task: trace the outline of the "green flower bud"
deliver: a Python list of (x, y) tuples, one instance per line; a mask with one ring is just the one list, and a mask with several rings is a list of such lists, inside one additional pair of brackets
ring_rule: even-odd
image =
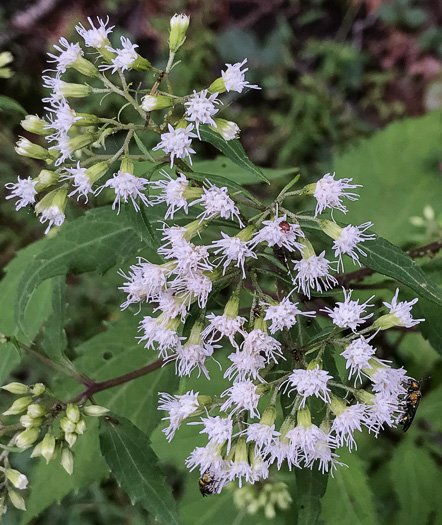
[(74, 404), (68, 404), (66, 410), (66, 415), (69, 420), (75, 423), (79, 421), (81, 416), (80, 411), (78, 406)]
[(75, 430), (76, 433), (80, 435), (84, 434), (84, 433), (86, 429), (86, 423), (84, 419), (82, 418), (81, 418), (76, 425)]
[(25, 430), (18, 435), (16, 439), (15, 444), (18, 448), (25, 449), (29, 448), (37, 439), (40, 433), (40, 429), (36, 427), (32, 427)]
[(70, 66), (86, 76), (93, 77), (98, 77), (99, 71), (95, 65), (83, 57), (79, 56)]
[(210, 85), (208, 89), (209, 93), (213, 94), (214, 93), (218, 93), (220, 94), (225, 92), (226, 90), (223, 78), (219, 77)]
[(19, 155), (36, 159), (45, 160), (50, 160), (52, 157), (51, 153), (46, 149), (38, 145), (33, 143), (24, 137), (20, 137), (15, 148), (16, 153)]
[(142, 109), (148, 112), (173, 106), (175, 101), (169, 97), (161, 95), (145, 95), (142, 99)]
[(78, 135), (74, 137), (69, 140), (69, 149), (73, 152), (80, 150), (85, 147), (90, 145), (91, 144), (96, 141), (96, 137), (94, 134), (88, 133), (83, 133), (85, 134)]
[(347, 406), (345, 402), (343, 400), (332, 394), (331, 396), (331, 400), (329, 404), (329, 406), (334, 415), (337, 416), (341, 415), (345, 410)]
[(16, 382), (12, 382), (8, 384), (1, 387), (1, 389), (5, 390), (13, 394), (20, 395), (27, 394), (30, 390), (29, 386)]
[(38, 457), (40, 457), (42, 454), (42, 441), (35, 446), (31, 454), (31, 458)]
[(101, 121), (99, 117), (95, 115), (86, 113), (76, 113), (77, 117), (81, 118), (75, 122), (75, 126), (80, 127), (84, 127), (95, 126), (101, 123)]
[(41, 454), (46, 460), (47, 464), (53, 459), (55, 458), (56, 454), (56, 445), (55, 438), (52, 432), (48, 431), (42, 441), (41, 446)]
[(21, 126), (27, 131), (38, 135), (45, 136), (50, 135), (53, 131), (48, 127), (48, 122), (35, 115), (27, 115), (24, 120), (21, 121)]
[[(42, 383), (36, 383), (32, 388), (31, 390), (34, 395), (37, 396), (41, 396), (46, 390), (46, 386)], [(42, 173), (43, 172), (41, 172), (39, 176), (39, 178)], [(47, 171), (48, 170), (44, 170), (42, 171)], [(52, 173), (54, 172), (50, 172), (48, 173)]]
[(260, 421), (260, 425), (261, 424), (269, 426), (273, 426), (275, 424), (276, 418), (276, 409), (274, 405), (269, 405), (264, 411)]
[(139, 55), (137, 55), (137, 59), (130, 64), (130, 68), (134, 69), (138, 71), (147, 71), (153, 68), (151, 64), (148, 60), (144, 58)]
[(377, 319), (373, 322), (372, 329), (375, 330), (379, 329), (382, 330), (386, 330), (395, 326), (401, 325), (400, 322), (399, 318), (393, 313), (389, 313), (382, 316)]
[(26, 511), (26, 506), (23, 497), (16, 492), (10, 489), (8, 491), (8, 495), (11, 502), (14, 507), (20, 510)]
[(82, 411), (86, 416), (100, 417), (108, 413), (109, 409), (106, 408), (101, 406), (95, 405), (90, 405), (83, 407)]
[(330, 237), (334, 240), (337, 240), (341, 235), (343, 229), (341, 228), (335, 223), (331, 221), (325, 220), (321, 220), (319, 224), (321, 229)]
[(40, 427), (44, 420), (44, 418), (43, 417), (39, 417), (35, 418), (27, 414), (20, 417), (20, 421), (21, 425), (25, 428), (38, 427)]
[(170, 26), (169, 47), (171, 52), (174, 53), (182, 46), (186, 38), (186, 32), (188, 28), (190, 21), (190, 17), (183, 14), (175, 14), (170, 21)]
[(61, 188), (52, 191), (43, 197), (41, 201), (36, 204), (35, 208), (35, 212), (37, 215), (41, 215), (40, 222), (43, 223), (49, 220), (49, 224), (45, 231), (46, 235), (54, 223), (55, 226), (60, 226), (64, 221), (65, 217), (64, 213), (67, 201), (67, 188)]
[(37, 418), (45, 416), (49, 411), (48, 407), (44, 405), (35, 403), (28, 406), (27, 413), (30, 417), (35, 418)]
[[(49, 170), (43, 169), (39, 174), (36, 179), (33, 179), (38, 181), (35, 187), (38, 193), (39, 192), (45, 189), (58, 183), (59, 179), (59, 174)], [(42, 395), (37, 393), (33, 392), (35, 396), (36, 395)], [(42, 383), (37, 384), (42, 385), (45, 390), (45, 387)], [(45, 391), (43, 389), (42, 393)]]
[(74, 466), (74, 458), (73, 454), (69, 448), (65, 447), (63, 447), (61, 454), (61, 464), (62, 466), (66, 471), (69, 475), (72, 475)]
[(227, 141), (237, 139), (240, 133), (240, 129), (238, 125), (234, 122), (219, 118), (215, 118), (216, 127), (211, 125), (209, 127), (220, 135)]
[(65, 440), (72, 449), (73, 446), (76, 442), (78, 438), (78, 435), (74, 432), (66, 432), (64, 438)]
[(75, 432), (76, 423), (72, 421), (67, 417), (63, 417), (60, 421), (60, 426), (62, 430), (66, 433), (71, 433)]
[(8, 480), (17, 488), (21, 490), (26, 489), (28, 484), (28, 480), (26, 476), (18, 471), (14, 469), (7, 468), (5, 471), (5, 475)]
[(134, 173), (134, 165), (133, 161), (126, 156), (122, 159), (120, 166), (120, 171), (124, 173), (127, 173), (133, 175)]
[(16, 400), (7, 411), (3, 412), (3, 415), (17, 415), (22, 413), (26, 411), (27, 407), (32, 403), (32, 397), (27, 396), (29, 397), (23, 397)]
[(57, 87), (57, 91), (62, 94), (66, 98), (82, 98), (86, 97), (92, 93), (92, 88), (85, 84), (72, 83), (68, 83), (60, 80), (60, 84)]
[(14, 59), (14, 58), (11, 52), (6, 51), (0, 53), (0, 68), (2, 68), (11, 63)]

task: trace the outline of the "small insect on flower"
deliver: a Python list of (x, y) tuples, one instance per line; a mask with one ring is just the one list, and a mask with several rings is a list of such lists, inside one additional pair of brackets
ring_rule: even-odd
[(281, 221), (279, 224), (280, 229), (285, 232), (286, 232), (290, 231), (291, 227), (289, 223), (286, 221)]
[(214, 494), (218, 493), (220, 482), (216, 480), (213, 474), (210, 470), (206, 470), (200, 477), (198, 482), (200, 491), (203, 497)]
[(406, 432), (411, 425), (416, 413), (422, 396), (421, 387), (420, 385), (421, 381), (417, 381), (411, 378), (408, 383), (408, 387), (407, 392), (403, 400), (403, 411), (401, 415), (399, 420), (399, 424), (403, 425), (403, 431)]

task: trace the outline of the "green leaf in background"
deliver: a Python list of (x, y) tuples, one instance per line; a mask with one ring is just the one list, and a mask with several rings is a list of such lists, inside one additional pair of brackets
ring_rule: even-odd
[(77, 273), (92, 271), (103, 272), (117, 264), (121, 264), (134, 254), (142, 245), (140, 238), (129, 222), (108, 207), (92, 210), (73, 222), (67, 224), (60, 230), (55, 238), (49, 239), (41, 252), (35, 255), (23, 273), (17, 288), (17, 300), (15, 306), (16, 319), (19, 327), (29, 337), (30, 330), (25, 321), (25, 310), (36, 287), (41, 283), (49, 278), (65, 274), (70, 271)]
[[(348, 205), (349, 210), (345, 217), (346, 221), (351, 224), (360, 224), (373, 219), (375, 231), (381, 236), (400, 246), (408, 241), (412, 227), (409, 222), (409, 216), (421, 215), (425, 205), (431, 205), (435, 210), (440, 209), (442, 190), (442, 179), (440, 175), (440, 144), (442, 117), (440, 110), (421, 117), (397, 121), (365, 140), (342, 156), (335, 159), (332, 166), (338, 178), (352, 178), (354, 183), (364, 185), (356, 191), (360, 196), (358, 202)], [(368, 246), (368, 242), (363, 245)]]
[(176, 504), (172, 494), (171, 488), (167, 483), (158, 463), (158, 459), (151, 447), (148, 436), (126, 419), (118, 416), (113, 416), (108, 420), (102, 421), (100, 427), (100, 444), (102, 453), (111, 470), (121, 487), (126, 491), (132, 502), (138, 502), (150, 512), (156, 521), (165, 525), (178, 525), (182, 523), (176, 511)]
[(24, 107), (20, 104), (15, 100), (9, 97), (5, 96), (0, 96), (0, 111), (12, 111), (20, 113), (27, 116), (28, 112), (23, 108)]
[(152, 225), (149, 219), (149, 214), (143, 206), (138, 213), (133, 206), (128, 204), (129, 205), (124, 205), (123, 210), (128, 221), (139, 234), (145, 243), (156, 250), (160, 247), (160, 240), (159, 240), (156, 228)]
[(237, 165), (244, 169), (249, 171), (262, 181), (269, 183), (269, 181), (260, 169), (251, 162), (239, 140), (233, 140), (227, 141), (216, 132), (209, 128), (200, 130), (201, 139), (206, 142), (210, 143)]
[(418, 328), (423, 337), (427, 340), (436, 351), (442, 356), (442, 332), (441, 327), (442, 311), (442, 307), (424, 299), (420, 299), (417, 304), (413, 308), (415, 313), (415, 317), (420, 318), (424, 318), (425, 322), (419, 323)]
[(422, 448), (416, 445), (413, 439), (406, 437), (394, 450), (390, 464), (391, 482), (401, 507), (397, 516), (397, 523), (404, 525), (428, 524), (429, 517), (432, 512), (437, 509), (440, 498), (440, 470), (428, 453)]
[(413, 290), (420, 296), (442, 306), (442, 291), (422, 270), (407, 254), (383, 238), (376, 238), (375, 240), (364, 243), (364, 250), (368, 256), (360, 256), (361, 263), (381, 274), (391, 277), (407, 286)]
[(313, 525), (317, 523), (321, 510), (321, 500), (326, 490), (328, 478), (328, 474), (323, 474), (318, 470), (316, 470), (317, 465), (312, 469), (303, 468), (301, 469), (296, 469), (296, 493), (292, 500), (297, 501), (298, 516), (297, 525)]
[[(5, 275), (0, 283), (0, 331), (6, 335), (15, 335), (22, 343), (27, 339), (17, 333), (17, 328), (14, 317), (14, 306), (16, 298), (16, 291), (17, 285), (25, 269), (33, 259), (47, 244), (47, 239), (36, 242), (19, 252), (5, 268)], [(25, 321), (28, 331), (29, 338), (33, 339), (50, 314), (51, 310), (51, 283), (47, 282), (40, 285), (33, 295), (26, 310)], [(21, 358), (13, 344), (0, 344), (0, 383), (3, 384), (14, 367), (20, 362)]]
[[(97, 381), (106, 380), (126, 373), (141, 367), (158, 358), (155, 352), (146, 349), (136, 340), (138, 324), (142, 317), (126, 312), (117, 322), (109, 326), (105, 332), (99, 334), (75, 348), (75, 352), (79, 357), (73, 361), (77, 369)], [(162, 414), (157, 408), (159, 391), (173, 392), (178, 387), (178, 379), (174, 372), (174, 365), (168, 365), (142, 377), (110, 389), (97, 393), (94, 397), (95, 402), (125, 416), (149, 435), (161, 420)], [(54, 386), (54, 391), (59, 398), (65, 399), (78, 393), (78, 384), (73, 381), (63, 378), (63, 383)]]
[(52, 286), (52, 312), (45, 326), (41, 346), (48, 357), (57, 362), (64, 362), (65, 359), (64, 352), (67, 346), (67, 338), (64, 330), (66, 305), (65, 298), (65, 287), (66, 283), (64, 274), (56, 277), (52, 278), (51, 282)]
[(356, 452), (350, 454), (347, 448), (341, 448), (338, 452), (340, 456), (339, 460), (349, 467), (338, 467), (334, 473), (334, 477), (329, 479), (326, 492), (322, 500), (321, 520), (328, 525), (340, 525), (344, 524), (359, 525), (375, 525), (378, 523), (375, 510), (373, 498), (373, 494), (368, 482), (368, 476), (366, 470), (366, 465)]
[(96, 418), (87, 418), (87, 430), (84, 435), (80, 436), (73, 448), (74, 458), (74, 471), (71, 476), (59, 465), (59, 457), (47, 465), (43, 458), (30, 459), (34, 464), (30, 476), (30, 484), (31, 490), (26, 499), (27, 510), (23, 515), (19, 525), (26, 525), (36, 516), (52, 504), (61, 500), (72, 491), (99, 481), (109, 476), (109, 469), (100, 454), (97, 424)]

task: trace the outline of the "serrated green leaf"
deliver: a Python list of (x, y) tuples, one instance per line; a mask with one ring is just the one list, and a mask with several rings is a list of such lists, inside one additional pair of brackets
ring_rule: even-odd
[(113, 416), (108, 420), (102, 421), (100, 427), (100, 442), (101, 450), (111, 470), (121, 487), (126, 491), (132, 502), (138, 502), (152, 514), (157, 521), (166, 525), (178, 525), (182, 523), (177, 513), (175, 501), (172, 495), (171, 487), (167, 483), (158, 463), (158, 459), (151, 447), (148, 436), (126, 419), (118, 416)]
[(239, 140), (233, 140), (227, 141), (216, 132), (208, 128), (206, 129), (200, 129), (200, 134), (202, 140), (211, 144), (236, 164), (246, 170), (254, 174), (259, 179), (269, 184), (270, 182), (260, 169), (251, 162)]
[(20, 104), (15, 100), (9, 97), (5, 96), (0, 96), (0, 111), (3, 110), (14, 111), (20, 113), (24, 115), (27, 115), (27, 111), (25, 110), (21, 104)]
[(44, 281), (52, 277), (65, 274), (69, 271), (78, 273), (96, 270), (102, 272), (117, 264), (121, 264), (134, 254), (142, 245), (139, 235), (122, 215), (118, 216), (114, 211), (107, 207), (92, 210), (73, 222), (65, 224), (55, 238), (50, 239), (39, 254), (35, 255), (23, 274), (18, 285), (15, 313), (19, 328), (28, 336), (30, 331), (25, 322), (25, 310), (36, 287)]
[(156, 250), (160, 245), (160, 241), (158, 237), (156, 229), (152, 225), (149, 219), (148, 213), (145, 207), (142, 207), (138, 213), (132, 205), (124, 205), (124, 212), (128, 221), (140, 235), (145, 243)]
[(420, 296), (442, 306), (442, 290), (430, 279), (425, 274), (419, 266), (404, 252), (383, 238), (378, 237), (375, 240), (364, 243), (364, 251), (367, 255), (365, 256), (361, 255), (360, 258), (362, 264), (381, 274), (391, 277), (412, 289)]
[(26, 525), (36, 516), (53, 503), (58, 502), (72, 491), (89, 485), (94, 482), (98, 482), (109, 476), (109, 470), (100, 453), (98, 435), (97, 422), (95, 418), (87, 418), (87, 429), (84, 435), (80, 436), (73, 448), (74, 458), (74, 472), (70, 477), (59, 463), (59, 457), (47, 465), (43, 458), (30, 459), (34, 467), (29, 476), (31, 491), (26, 498), (27, 511), (22, 516), (20, 525)]
[(431, 512), (436, 508), (436, 498), (440, 497), (434, 489), (440, 485), (440, 473), (438, 467), (427, 452), (415, 444), (414, 440), (409, 438), (403, 440), (394, 450), (390, 464), (391, 480), (393, 488), (400, 504), (398, 516), (398, 523), (408, 524), (427, 523)]
[(41, 343), (42, 348), (48, 357), (57, 362), (62, 362), (66, 359), (64, 354), (67, 344), (67, 338), (64, 329), (66, 300), (65, 299), (65, 276), (61, 275), (51, 279), (52, 289), (52, 312), (45, 326), (43, 337)]
[(362, 525), (376, 525), (378, 522), (375, 510), (372, 491), (369, 485), (369, 481), (366, 470), (366, 466), (357, 453), (350, 454), (347, 449), (343, 448), (338, 451), (340, 456), (339, 460), (349, 466), (338, 467), (334, 474), (334, 477), (329, 479), (326, 492), (322, 501), (321, 519), (328, 525), (339, 525), (343, 524)]
[(318, 521), (321, 510), (321, 500), (326, 490), (328, 478), (328, 474), (322, 474), (319, 470), (303, 468), (296, 470), (296, 494), (293, 500), (297, 502), (298, 516), (297, 525), (315, 525)]

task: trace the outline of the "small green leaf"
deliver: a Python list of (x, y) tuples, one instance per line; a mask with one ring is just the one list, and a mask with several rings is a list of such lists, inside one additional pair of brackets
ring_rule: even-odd
[(27, 115), (27, 111), (25, 110), (21, 104), (20, 104), (15, 100), (9, 97), (4, 96), (0, 96), (0, 111), (6, 110), (9, 111), (14, 111), (20, 113), (24, 115)]
[(200, 129), (201, 140), (210, 143), (236, 164), (245, 169), (253, 173), (258, 178), (268, 183), (270, 182), (260, 169), (251, 162), (239, 140), (233, 140), (227, 141), (216, 132), (209, 128), (205, 129)]
[(285, 273), (289, 273), (287, 269), (274, 255), (263, 252), (262, 252), (258, 254), (258, 257), (262, 257), (268, 260), (274, 264), (274, 265)]
[(100, 440), (101, 450), (112, 472), (120, 485), (127, 493), (133, 503), (138, 502), (152, 514), (156, 520), (165, 525), (178, 525), (182, 523), (177, 513), (175, 501), (172, 494), (171, 488), (167, 483), (158, 463), (158, 458), (151, 448), (149, 438), (139, 429), (129, 421), (119, 416), (112, 416), (100, 424)]
[(356, 453), (350, 454), (347, 449), (341, 448), (338, 452), (340, 456), (339, 460), (348, 466), (338, 467), (334, 474), (334, 477), (329, 479), (327, 489), (322, 502), (321, 519), (328, 525), (339, 525), (343, 524), (362, 525), (375, 525), (378, 523), (375, 510), (372, 491), (370, 487), (365, 464)]
[(117, 264), (121, 264), (134, 254), (142, 245), (138, 234), (122, 215), (118, 215), (108, 207), (92, 210), (73, 222), (67, 224), (60, 230), (55, 238), (49, 239), (43, 250), (33, 258), (25, 270), (17, 288), (17, 300), (15, 306), (16, 317), (19, 328), (28, 336), (30, 332), (25, 322), (25, 310), (36, 287), (41, 283), (49, 278), (65, 274), (69, 271), (80, 273), (94, 270), (102, 272)]

